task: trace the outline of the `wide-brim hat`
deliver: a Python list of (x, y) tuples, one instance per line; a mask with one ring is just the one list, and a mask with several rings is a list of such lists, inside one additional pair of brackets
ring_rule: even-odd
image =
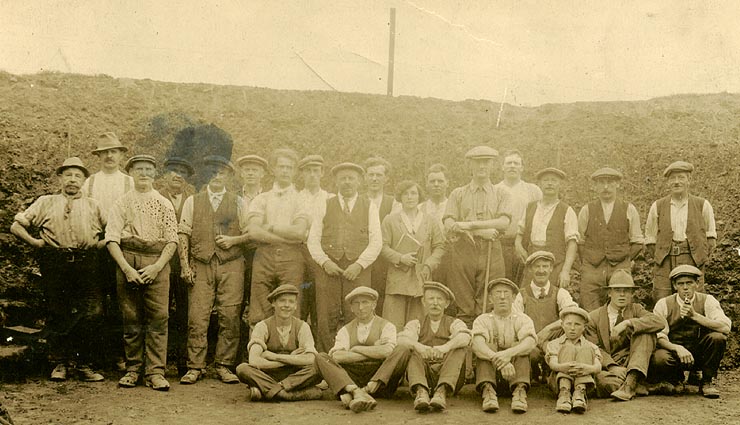
[(607, 288), (627, 288), (636, 289), (636, 285), (630, 272), (624, 269), (618, 269), (613, 272), (608, 284)]
[(276, 299), (280, 296), (286, 294), (292, 294), (297, 296), (299, 295), (299, 291), (297, 287), (293, 285), (289, 284), (282, 284), (268, 294), (267, 298), (268, 302), (272, 303)]
[(210, 155), (203, 158), (203, 163), (207, 165), (215, 165), (225, 167), (235, 173), (235, 168), (232, 162), (226, 158), (216, 155)]
[(587, 324), (589, 321), (589, 313), (584, 309), (576, 305), (571, 305), (573, 306), (568, 306), (562, 309), (559, 314), (559, 317), (562, 321), (568, 314), (574, 314), (582, 317)]
[(534, 177), (538, 180), (544, 176), (545, 175), (550, 174), (554, 175), (563, 180), (567, 179), (567, 174), (563, 171), (557, 168), (552, 167), (548, 167), (538, 171)]
[(694, 170), (694, 166), (690, 163), (683, 161), (677, 161), (672, 163), (664, 170), (663, 175), (665, 178), (669, 177), (671, 173), (676, 172), (685, 172), (692, 173)]
[(195, 171), (191, 163), (184, 158), (180, 157), (170, 157), (164, 160), (164, 166), (167, 167), (171, 165), (180, 165), (185, 167), (189, 171), (189, 175), (193, 175)]
[(134, 163), (139, 162), (148, 162), (155, 166), (157, 165), (155, 157), (150, 155), (142, 154), (138, 154), (140, 155), (135, 155), (130, 158), (126, 163), (124, 169), (127, 173)]
[(324, 158), (320, 155), (309, 155), (303, 158), (298, 162), (297, 167), (299, 170), (307, 166), (313, 165), (320, 166), (324, 167)]
[(591, 180), (594, 180), (602, 178), (609, 178), (613, 179), (622, 180), (624, 175), (619, 171), (612, 168), (606, 167), (597, 170), (590, 175)]
[(266, 169), (268, 168), (268, 161), (264, 158), (258, 155), (251, 154), (249, 155), (245, 155), (240, 157), (236, 160), (236, 164), (240, 166), (246, 163), (251, 163), (259, 165)]
[(528, 266), (532, 264), (539, 259), (544, 259), (548, 260), (552, 263), (555, 263), (555, 256), (551, 252), (540, 250), (541, 251), (536, 251), (529, 255), (525, 261), (525, 265)]
[(519, 288), (515, 283), (507, 278), (497, 278), (489, 281), (487, 285), (489, 294), (492, 289), (496, 286), (500, 285), (504, 285), (510, 287), (513, 291), (514, 295), (518, 294)]
[(363, 168), (359, 165), (351, 162), (343, 162), (332, 167), (331, 174), (335, 176), (338, 172), (345, 169), (349, 169), (353, 170), (357, 172), (362, 176), (365, 172)]
[(97, 154), (97, 153), (112, 149), (120, 149), (124, 151), (128, 151), (128, 148), (123, 145), (118, 138), (113, 132), (106, 132), (99, 135), (98, 138), (98, 143), (96, 149), (92, 151), (92, 154)]
[(456, 299), (454, 294), (448, 287), (441, 283), (434, 281), (426, 281), (423, 285), (423, 291), (430, 290), (436, 290), (442, 292), (447, 297), (450, 302), (455, 302)]
[(353, 299), (361, 296), (365, 296), (377, 301), (379, 297), (379, 295), (377, 291), (369, 287), (363, 286), (359, 286), (353, 290), (345, 296), (345, 302), (351, 303)]
[(672, 269), (669, 275), (669, 279), (672, 280), (681, 276), (691, 276), (697, 278), (703, 275), (702, 271), (697, 267), (686, 264), (680, 265)]
[(67, 168), (77, 168), (82, 171), (86, 178), (89, 177), (89, 172), (79, 157), (71, 157), (64, 160), (62, 165), (56, 169), (56, 174), (59, 175)]
[(481, 145), (472, 148), (466, 152), (465, 157), (467, 159), (491, 159), (496, 158), (500, 155), (497, 150), (488, 146)]

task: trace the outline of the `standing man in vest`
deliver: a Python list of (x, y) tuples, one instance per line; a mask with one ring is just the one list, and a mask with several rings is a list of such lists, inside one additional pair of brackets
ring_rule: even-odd
[(448, 286), (456, 296), (457, 316), (469, 326), (482, 311), (483, 297), (486, 275), (491, 279), (505, 276), (505, 268), (500, 243), (497, 237), (505, 231), (510, 222), (511, 214), (506, 208), (509, 196), (506, 190), (494, 187), (490, 178), (498, 153), (495, 149), (485, 146), (478, 146), (469, 150), (465, 155), (466, 161), (472, 175), (472, 181), (464, 186), (454, 189), (450, 195), (444, 217), (444, 223), (449, 242), (449, 246), (446, 257), (446, 277)]
[(226, 185), (236, 171), (228, 159), (218, 156), (208, 156), (204, 159), (207, 175), (211, 177), (205, 190), (187, 198), (183, 207), (179, 228), (181, 274), (183, 279), (189, 286), (188, 341), (187, 345), (188, 359), (187, 363), (188, 371), (180, 379), (180, 384), (195, 384), (206, 369), (206, 358), (208, 347), (207, 337), (211, 314), (214, 308), (218, 316), (218, 337), (215, 356), (216, 372), (223, 383), (231, 384), (240, 382), (231, 370), (235, 365), (240, 333), (239, 316), (243, 295), (244, 260), (240, 246), (246, 239), (246, 222), (242, 209), (242, 200), (236, 195), (226, 191)]
[[(258, 195), (250, 205), (248, 216), (248, 230), (250, 240), (259, 243), (254, 256), (250, 298), (249, 323), (252, 326), (272, 315), (272, 306), (266, 298), (279, 284), (289, 284), (299, 288), (303, 281), (305, 266), (301, 249), (309, 224), (309, 216), (302, 204), (302, 200), (293, 184), (298, 159), (296, 152), (290, 149), (277, 149), (271, 154), (270, 165), (274, 178), (273, 189)], [(300, 317), (300, 310), (295, 313)]]
[(657, 349), (653, 356), (651, 367), (651, 375), (660, 380), (668, 382), (669, 386), (674, 388), (683, 386), (683, 370), (694, 370), (701, 371), (700, 392), (707, 398), (720, 398), (720, 392), (716, 385), (717, 372), (726, 349), (727, 337), (731, 329), (731, 320), (726, 316), (717, 300), (711, 295), (698, 291), (698, 281), (702, 273), (698, 268), (690, 265), (680, 265), (673, 269), (669, 276), (676, 293), (661, 299), (655, 304), (654, 313), (667, 320), (667, 326), (658, 334)]
[[(515, 244), (520, 261), (526, 264), (526, 258), (535, 251), (547, 251), (553, 254), (555, 258), (555, 263), (549, 280), (557, 286), (567, 288), (570, 282), (570, 271), (577, 254), (578, 226), (577, 216), (571, 207), (559, 199), (560, 188), (562, 183), (566, 178), (566, 173), (556, 168), (546, 168), (537, 172), (536, 177), (543, 194), (542, 200), (530, 203), (526, 209), (524, 218), (520, 222)], [(526, 270), (521, 285), (532, 280)]]
[(523, 157), (519, 150), (509, 150), (503, 153), (503, 180), (494, 186), (508, 190), (510, 204), (508, 208), (512, 215), (511, 221), (501, 239), (502, 250), (506, 271), (506, 277), (515, 282), (520, 282), (522, 278), (522, 269), (523, 265), (518, 258), (515, 247), (515, 241), (519, 223), (525, 216), (527, 205), (542, 199), (542, 192), (537, 185), (522, 180), (524, 168)]
[[(176, 330), (174, 337), (170, 334), (170, 344), (175, 346), (174, 356), (177, 362), (178, 371), (179, 375), (184, 375), (187, 371), (188, 309), (188, 296), (189, 284), (181, 278), (180, 255), (172, 255), (170, 262), (170, 327)], [(188, 160), (180, 157), (170, 157), (164, 160), (165, 174), (163, 178), (165, 186), (159, 190), (161, 195), (170, 200), (175, 210), (176, 218), (179, 224), (184, 203), (187, 198), (194, 194), (194, 188), (187, 181), (194, 173), (194, 169)], [(172, 308), (174, 300), (174, 312)]]
[[(645, 231), (645, 242), (647, 246), (647, 255), (655, 260), (653, 283), (653, 300), (656, 301), (671, 294), (672, 290), (669, 274), (672, 269), (679, 265), (688, 264), (703, 270), (705, 264), (716, 246), (717, 235), (713, 208), (707, 200), (689, 193), (691, 178), (694, 166), (688, 162), (676, 161), (668, 166), (663, 172), (670, 189), (670, 194), (654, 202), (649, 209)], [(703, 277), (699, 277), (698, 291), (703, 291)]]
[(166, 362), (168, 331), (169, 261), (176, 251), (178, 242), (176, 216), (171, 202), (154, 190), (152, 184), (156, 175), (156, 159), (149, 155), (136, 155), (129, 159), (125, 168), (134, 175), (134, 188), (116, 201), (115, 206), (110, 212), (106, 229), (107, 248), (117, 265), (117, 292), (123, 319), (123, 333), (127, 373), (118, 381), (121, 387), (136, 387), (143, 367), (146, 379), (146, 385), (160, 391), (167, 391), (170, 385), (164, 377)]
[[(134, 184), (132, 177), (119, 170), (123, 162), (125, 153), (129, 149), (123, 145), (115, 134), (110, 132), (98, 135), (97, 146), (92, 152), (97, 158), (101, 170), (91, 175), (82, 187), (82, 191), (85, 195), (98, 201), (106, 217), (118, 199), (133, 188)], [(111, 256), (104, 252), (99, 257), (99, 280), (102, 286), (103, 294), (103, 302), (105, 351), (114, 357), (117, 368), (121, 371), (126, 371), (124, 352), (121, 339), (122, 329), (122, 319), (116, 292), (116, 271), (117, 267)]]
[(621, 172), (611, 168), (603, 168), (594, 172), (591, 177), (598, 198), (583, 206), (578, 215), (579, 241), (580, 256), (582, 260), (580, 291), (580, 304), (586, 311), (591, 311), (605, 304), (607, 299), (607, 285), (612, 273), (617, 269), (631, 270), (632, 263), (642, 251), (644, 241), (638, 211), (632, 204), (616, 198), (623, 176)]
[(318, 326), (316, 330), (319, 350), (324, 352), (334, 346), (334, 338), (339, 327), (349, 320), (349, 307), (344, 302), (345, 297), (354, 289), (360, 286), (371, 286), (370, 268), (380, 253), (382, 246), (382, 235), (376, 206), (363, 196), (359, 196), (358, 190), (364, 171), (359, 165), (352, 163), (342, 163), (333, 167), (331, 172), (335, 179), (338, 195), (327, 200), (324, 214), (315, 218), (310, 230), (307, 245), (312, 258), (321, 269), (316, 276), (316, 306)]
[(346, 296), (345, 300), (350, 306), (354, 318), (337, 333), (335, 346), (327, 353), (320, 353), (316, 358), (316, 365), (329, 386), (347, 408), (356, 413), (374, 408), (376, 404), (372, 394), (388, 397), (393, 395), (403, 377), (409, 352), (405, 351), (406, 357), (399, 362), (390, 362), (386, 360), (395, 348), (397, 336), (395, 325), (374, 314), (378, 298), (378, 292), (368, 287), (357, 287)]

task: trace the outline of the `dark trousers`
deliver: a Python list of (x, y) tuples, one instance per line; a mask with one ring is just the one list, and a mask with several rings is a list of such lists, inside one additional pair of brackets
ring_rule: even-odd
[(44, 249), (39, 256), (39, 264), (44, 283), (45, 301), (48, 313), (45, 332), (49, 348), (50, 358), (55, 362), (62, 363), (74, 361), (80, 364), (88, 364), (94, 359), (94, 355), (100, 344), (100, 331), (102, 324), (102, 292), (97, 280), (98, 263), (97, 258), (98, 252), (91, 250), (74, 254), (52, 249)]
[(118, 266), (107, 251), (107, 250), (99, 252), (98, 259), (98, 280), (102, 296), (103, 306), (102, 350), (109, 361), (117, 361), (124, 356), (124, 351), (123, 342), (121, 338), (123, 331), (123, 320), (118, 298), (117, 283), (117, 274)]
[(244, 249), (245, 266), (244, 279), (244, 294), (240, 310), (240, 339), (237, 351), (237, 364), (248, 361), (248, 354), (246, 350), (250, 335), (249, 329), (250, 330), (248, 317), (249, 313), (249, 307), (251, 295), (252, 266), (255, 250), (252, 246)]
[(511, 359), (511, 362), (515, 369), (515, 376), (511, 381), (507, 381), (502, 377), (500, 372), (494, 367), (492, 362), (479, 359), (477, 359), (476, 370), (476, 388), (479, 392), (483, 383), (491, 383), (498, 392), (506, 393), (514, 388), (517, 384), (524, 384), (529, 388), (530, 382), (531, 367), (529, 356), (518, 356)]
[(376, 381), (382, 384), (380, 388), (374, 395), (380, 397), (389, 397), (394, 394), (405, 372), (405, 367), (410, 351), (403, 351), (392, 361), (370, 360), (362, 362), (339, 364), (326, 353), (319, 353), (316, 357), (315, 364), (333, 392), (337, 395), (343, 393), (345, 387), (353, 384), (363, 388), (369, 381)]
[[(596, 386), (598, 397), (607, 397), (613, 392), (619, 389), (624, 382), (626, 375), (629, 371), (636, 370), (646, 376), (648, 371), (652, 355), (655, 349), (657, 339), (656, 334), (639, 334), (635, 335), (630, 332), (624, 332), (617, 343), (613, 345), (611, 356), (617, 365), (610, 365), (604, 364), (602, 370), (596, 376)], [(618, 366), (617, 373), (605, 369), (611, 366)]]
[(382, 312), (385, 299), (385, 295), (388, 269), (388, 264), (384, 259), (379, 256), (373, 264), (369, 267), (371, 272), (371, 284), (370, 286), (378, 292), (379, 296), (377, 303), (376, 311)]
[(467, 350), (464, 348), (458, 348), (447, 353), (442, 360), (433, 362), (424, 360), (420, 354), (412, 350), (408, 361), (407, 370), (409, 389), (413, 392), (416, 386), (421, 386), (430, 391), (434, 391), (439, 385), (445, 384), (456, 393), (461, 389), (465, 382), (465, 361)]
[(169, 330), (169, 343), (172, 349), (171, 357), (174, 359), (181, 374), (187, 367), (188, 316), (188, 284), (180, 276), (179, 261), (176, 266), (171, 262), (170, 284), (169, 299), (170, 297)]
[(321, 381), (321, 377), (316, 369), (315, 365), (301, 366), (284, 366), (279, 368), (262, 370), (250, 365), (246, 363), (242, 363), (236, 369), (236, 373), (242, 382), (259, 389), (261, 393), (265, 395), (267, 400), (274, 398), (276, 394), (282, 390), (289, 392), (309, 387), (317, 384)]
[(320, 268), (311, 257), (307, 247), (303, 244), (302, 249), (305, 267), (303, 283), (301, 285), (301, 295), (300, 318), (310, 324), (311, 328), (314, 329), (317, 327), (316, 314), (316, 293), (315, 289), (316, 275), (321, 272)]
[[(703, 379), (707, 379), (716, 377), (719, 366), (725, 352), (727, 340), (727, 336), (718, 332), (708, 332), (696, 341), (682, 345), (691, 352), (694, 358), (694, 365), (688, 369), (701, 371)], [(679, 359), (674, 352), (659, 347), (654, 353), (650, 366), (651, 380), (659, 381), (678, 382), (682, 380), (683, 376), (682, 372), (684, 369)]]
[(505, 277), (506, 277), (516, 283), (521, 282), (523, 270), (523, 265), (520, 261), (516, 252), (515, 245), (515, 238), (504, 238), (500, 240), (502, 251), (502, 255), (505, 266)]

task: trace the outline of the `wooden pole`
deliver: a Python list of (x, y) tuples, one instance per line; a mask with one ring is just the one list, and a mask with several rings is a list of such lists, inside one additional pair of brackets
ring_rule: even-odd
[(387, 96), (393, 96), (394, 62), (395, 38), (396, 8), (390, 8), (390, 24), (389, 47), (388, 72), (387, 91)]

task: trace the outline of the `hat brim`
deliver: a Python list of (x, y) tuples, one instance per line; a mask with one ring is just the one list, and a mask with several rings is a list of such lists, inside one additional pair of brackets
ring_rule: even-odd
[(311, 162), (307, 162), (300, 165), (298, 167), (299, 170), (309, 166), (324, 166), (324, 164), (318, 161), (309, 161)]
[(90, 174), (88, 170), (84, 167), (77, 165), (68, 165), (66, 166), (61, 166), (57, 168), (56, 173), (57, 175), (61, 175), (65, 169), (72, 168), (77, 168), (81, 170), (85, 176), (87, 178), (88, 178)]
[(91, 151), (92, 154), (96, 154), (102, 152), (115, 149), (119, 149), (123, 151), (123, 152), (127, 152), (128, 148), (122, 145), (120, 146), (115, 146), (104, 148), (94, 149), (96, 150)]

